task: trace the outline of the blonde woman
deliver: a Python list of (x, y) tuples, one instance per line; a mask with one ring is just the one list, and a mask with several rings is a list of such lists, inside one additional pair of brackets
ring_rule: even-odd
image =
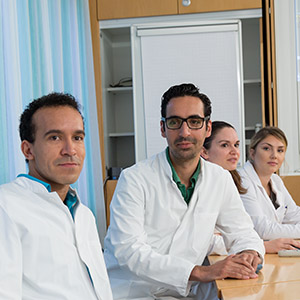
[[(251, 193), (251, 189), (246, 182), (247, 180), (242, 176), (243, 182), (242, 184), (240, 174), (236, 170), (240, 155), (239, 145), (240, 143), (236, 132), (233, 126), (228, 123), (221, 121), (216, 121), (212, 123), (212, 132), (210, 137), (205, 140), (201, 156), (207, 160), (220, 165), (231, 173), (232, 177), (243, 200), (248, 198)], [(290, 238), (285, 238), (288, 236), (276, 235), (266, 238), (260, 235), (265, 241), (264, 243), (267, 253), (276, 253), (280, 250), (287, 249), (294, 249), (293, 246), (300, 247), (300, 243)], [(215, 245), (213, 249), (214, 252), (219, 252), (221, 241), (217, 238), (215, 238)], [(250, 164), (251, 163), (247, 162), (245, 168)], [(300, 222), (300, 212), (298, 218)], [(299, 225), (299, 234), (300, 232), (300, 224)], [(244, 174), (244, 170), (240, 173)], [(279, 177), (277, 176), (279, 180), (281, 181)], [(246, 206), (246, 210), (249, 212)], [(251, 197), (256, 197), (252, 195)]]
[(285, 249), (290, 250), (300, 246), (300, 242), (293, 240), (300, 238), (300, 207), (297, 206), (278, 175), (275, 174), (281, 166), (284, 160), (288, 143), (285, 135), (282, 130), (276, 127), (265, 127), (256, 133), (251, 140), (249, 153), (250, 159), (240, 172), (243, 186), (247, 189), (247, 193), (240, 195), (246, 210), (251, 217), (256, 230), (262, 239), (269, 242), (269, 249), (266, 247), (267, 252), (274, 253)]

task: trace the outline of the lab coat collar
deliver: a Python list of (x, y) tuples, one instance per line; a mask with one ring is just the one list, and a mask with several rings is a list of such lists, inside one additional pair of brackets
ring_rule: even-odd
[(254, 168), (251, 162), (249, 161), (247, 161), (244, 166), (244, 170), (245, 172), (257, 186), (259, 186), (263, 188), (262, 184), (259, 177)]
[(36, 178), (28, 174), (20, 174), (16, 177), (24, 177), (29, 179), (40, 183), (44, 185), (49, 192), (51, 192), (51, 186), (50, 184)]
[[(267, 199), (269, 199), (269, 197), (266, 192), (260, 180), (258, 175), (255, 170), (251, 162), (249, 161), (247, 161), (244, 166), (244, 170), (245, 172), (254, 183), (260, 188)], [(278, 187), (278, 185), (275, 179), (275, 178), (277, 175), (276, 174), (272, 174), (270, 179), (273, 192), (276, 194), (276, 201), (279, 206), (283, 206), (284, 204), (282, 198), (282, 192), (280, 191), (280, 187)], [(274, 206), (270, 201), (271, 205), (275, 212), (275, 208)]]
[[(29, 176), (20, 176), (20, 175), (16, 178), (15, 182), (19, 185), (26, 189), (30, 190), (34, 193), (41, 194), (47, 194), (52, 193), (50, 194), (55, 194), (59, 197), (57, 193), (55, 192), (50, 192), (47, 186), (47, 184), (45, 184), (41, 181), (31, 179)], [(75, 189), (73, 189), (70, 185), (69, 190), (69, 192), (72, 197), (76, 197), (79, 202), (79, 198), (77, 193)]]

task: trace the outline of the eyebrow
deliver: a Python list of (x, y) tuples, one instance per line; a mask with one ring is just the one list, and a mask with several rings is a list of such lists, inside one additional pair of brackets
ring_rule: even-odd
[[(273, 145), (266, 142), (261, 145), (265, 145), (265, 144), (271, 147), (276, 147), (274, 146)], [(285, 148), (284, 144), (283, 146), (278, 146), (278, 148)]]
[[(63, 131), (55, 129), (53, 129), (48, 131), (44, 134), (44, 138), (45, 137), (51, 134), (63, 134)], [(77, 130), (73, 133), (76, 134), (81, 134), (85, 136), (85, 131), (83, 130)]]
[[(227, 142), (227, 143), (231, 143), (231, 141), (227, 140), (222, 140), (218, 141), (218, 143)], [(233, 143), (240, 143), (240, 140), (238, 140)]]
[[(200, 116), (200, 115), (191, 115), (186, 118), (205, 118)], [(172, 115), (166, 118), (179, 118), (186, 119), (179, 116), (175, 115)]]

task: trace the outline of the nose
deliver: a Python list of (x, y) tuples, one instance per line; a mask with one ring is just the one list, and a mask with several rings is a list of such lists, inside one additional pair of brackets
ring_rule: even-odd
[(239, 153), (239, 149), (237, 147), (233, 146), (231, 146), (230, 152), (233, 154), (238, 154)]
[(276, 158), (276, 156), (277, 152), (273, 149), (271, 151), (271, 158)]
[(190, 128), (188, 126), (186, 121), (185, 120), (182, 124), (181, 128), (179, 129), (180, 131), (180, 136), (185, 137), (189, 136), (190, 134)]
[(76, 151), (74, 143), (72, 139), (66, 139), (64, 142), (62, 150), (62, 155), (70, 156), (74, 156), (76, 153)]

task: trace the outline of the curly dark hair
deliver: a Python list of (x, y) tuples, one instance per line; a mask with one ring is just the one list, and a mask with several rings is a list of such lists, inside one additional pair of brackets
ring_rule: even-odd
[(32, 119), (35, 112), (40, 109), (45, 107), (49, 107), (68, 106), (73, 108), (78, 111), (81, 116), (83, 121), (84, 121), (83, 117), (80, 111), (80, 105), (72, 95), (65, 93), (60, 93), (54, 92), (36, 99), (31, 102), (26, 108), (20, 117), (19, 133), (20, 135), (21, 141), (26, 140), (32, 144), (35, 140), (35, 125)]
[(161, 117), (166, 117), (166, 109), (168, 104), (171, 99), (178, 97), (189, 96), (198, 97), (202, 102), (204, 106), (204, 117), (210, 116), (212, 112), (211, 102), (209, 98), (204, 94), (200, 92), (198, 87), (191, 83), (184, 83), (179, 85), (175, 85), (169, 88), (163, 95), (161, 99)]

